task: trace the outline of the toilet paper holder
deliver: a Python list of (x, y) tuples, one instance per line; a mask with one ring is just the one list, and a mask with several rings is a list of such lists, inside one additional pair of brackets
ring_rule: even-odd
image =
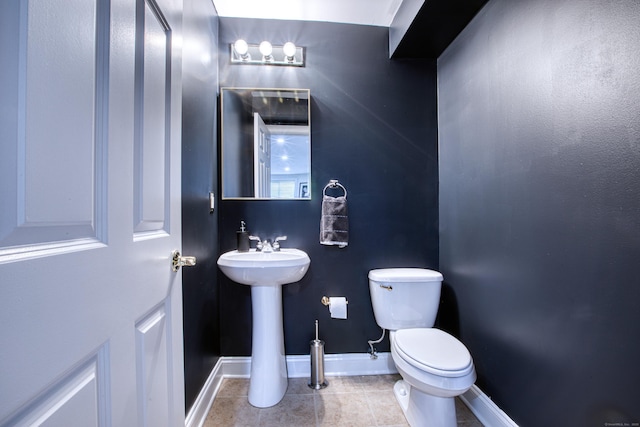
[[(321, 299), (321, 303), (326, 306), (330, 306), (330, 300), (327, 296), (323, 296)], [(348, 301), (346, 301), (346, 304), (348, 304)]]

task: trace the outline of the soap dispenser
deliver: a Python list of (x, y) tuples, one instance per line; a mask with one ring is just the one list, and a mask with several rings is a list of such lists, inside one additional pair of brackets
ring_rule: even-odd
[(245, 222), (241, 221), (240, 229), (237, 233), (237, 248), (238, 252), (248, 252), (250, 248), (250, 244), (249, 233), (246, 231)]

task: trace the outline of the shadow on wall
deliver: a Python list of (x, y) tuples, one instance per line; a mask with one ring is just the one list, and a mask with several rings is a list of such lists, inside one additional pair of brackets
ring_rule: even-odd
[(440, 301), (440, 305), (438, 310), (438, 314), (435, 325), (436, 327), (445, 331), (458, 338), (460, 338), (460, 324), (458, 304), (454, 289), (445, 281), (443, 281), (442, 285)]

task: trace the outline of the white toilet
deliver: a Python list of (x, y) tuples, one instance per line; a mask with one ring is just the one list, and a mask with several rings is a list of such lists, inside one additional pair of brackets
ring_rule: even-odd
[(443, 276), (438, 271), (416, 268), (371, 269), (368, 276), (371, 298), (376, 321), (379, 326), (390, 331), (391, 354), (396, 367), (403, 378), (394, 385), (394, 393), (411, 427), (453, 427), (457, 426), (454, 397), (466, 392), (475, 382), (476, 375), (471, 355), (465, 346), (453, 336), (433, 327), (439, 306)]

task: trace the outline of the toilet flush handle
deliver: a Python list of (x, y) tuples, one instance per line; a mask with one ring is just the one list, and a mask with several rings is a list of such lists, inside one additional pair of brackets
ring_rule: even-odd
[(383, 288), (389, 291), (393, 291), (391, 290), (393, 289), (391, 285), (384, 285), (380, 284), (379, 286), (382, 288)]

